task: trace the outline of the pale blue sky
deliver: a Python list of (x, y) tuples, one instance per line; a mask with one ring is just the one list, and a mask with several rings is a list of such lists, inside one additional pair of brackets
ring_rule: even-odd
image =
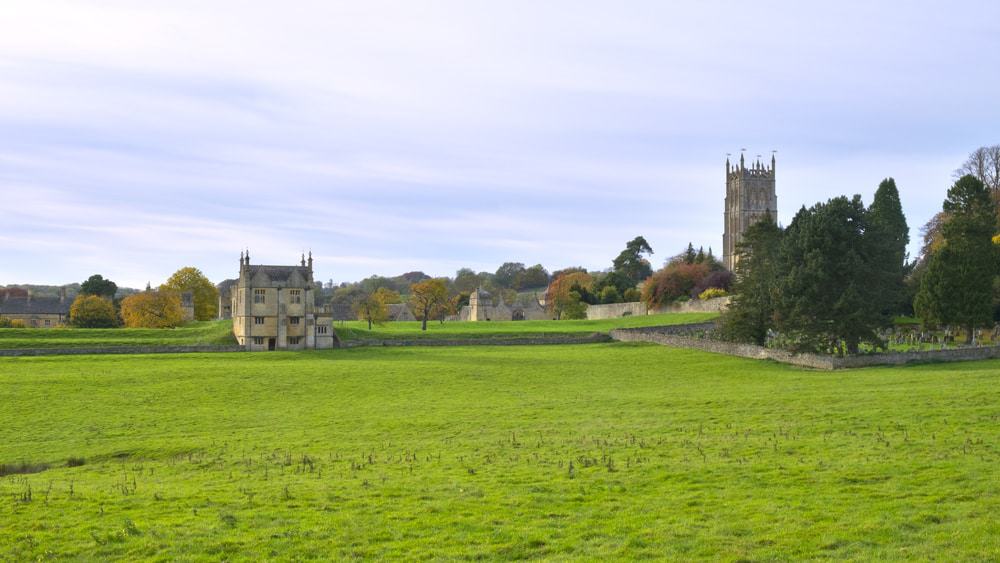
[(750, 156), (778, 151), (778, 215), (785, 224), (800, 206), (841, 194), (861, 193), (867, 202), (882, 177), (896, 177), (916, 249), (919, 228), (939, 207), (954, 170), (977, 145), (1000, 143), (1000, 6), (994, 2), (754, 2), (498, 2), (10, 1), (0, 1), (0, 283), (70, 283), (99, 272), (129, 287), (161, 282), (178, 267), (194, 264), (216, 281), (235, 275), (240, 248), (250, 247), (254, 263), (288, 263), (312, 248), (318, 278), (343, 281), (417, 270), (448, 276), (461, 266), (491, 271), (504, 261), (604, 268), (633, 236), (643, 234), (656, 251), (657, 265), (689, 242), (721, 249), (725, 156), (746, 147)]

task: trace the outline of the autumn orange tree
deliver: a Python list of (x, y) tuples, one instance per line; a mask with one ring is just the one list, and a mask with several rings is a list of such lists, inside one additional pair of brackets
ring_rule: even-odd
[(180, 296), (176, 291), (147, 291), (128, 296), (121, 301), (121, 316), (126, 326), (130, 328), (169, 328), (179, 326), (183, 321), (183, 311)]
[(111, 328), (117, 325), (117, 317), (114, 306), (109, 299), (95, 295), (89, 295), (79, 294), (75, 299), (70, 308), (70, 321), (73, 326), (84, 328)]
[(175, 272), (160, 288), (179, 292), (192, 292), (194, 304), (194, 315), (196, 320), (212, 320), (218, 316), (218, 291), (216, 287), (198, 268), (190, 267), (184, 267)]
[(358, 320), (367, 321), (369, 330), (372, 330), (373, 325), (382, 325), (388, 320), (389, 314), (389, 304), (397, 303), (401, 300), (398, 292), (392, 290), (384, 287), (380, 287), (370, 294), (358, 300), (354, 306), (354, 310), (357, 316)]
[(448, 296), (447, 283), (445, 279), (435, 278), (416, 283), (411, 286), (410, 304), (416, 317), (422, 321), (421, 330), (426, 331), (427, 325), (427, 320), (442, 312), (449, 302)]
[(575, 287), (589, 291), (593, 286), (594, 280), (591, 275), (583, 271), (572, 271), (560, 275), (553, 280), (546, 291), (546, 307), (558, 318), (562, 318), (564, 313), (568, 313), (567, 317), (578, 318), (585, 315), (586, 305), (582, 303), (580, 293), (574, 290)]

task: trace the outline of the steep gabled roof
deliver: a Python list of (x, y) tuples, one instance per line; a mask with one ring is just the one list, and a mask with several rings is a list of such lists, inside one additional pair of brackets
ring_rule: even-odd
[(258, 273), (264, 273), (272, 282), (286, 282), (292, 277), (293, 273), (298, 272), (304, 282), (308, 282), (310, 278), (309, 268), (305, 266), (289, 266), (267, 265), (249, 265), (247, 275), (249, 279), (253, 279)]
[(59, 297), (43, 297), (27, 298), (11, 297), (4, 301), (0, 301), (0, 315), (36, 315), (51, 314), (68, 315), (72, 301), (66, 300), (60, 301)]

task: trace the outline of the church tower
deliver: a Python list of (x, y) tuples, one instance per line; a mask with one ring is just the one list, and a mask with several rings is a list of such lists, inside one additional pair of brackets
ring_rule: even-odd
[(744, 157), (741, 153), (739, 166), (731, 166), (728, 157), (726, 163), (726, 191), (724, 219), (723, 252), (723, 263), (730, 271), (734, 270), (737, 260), (737, 249), (747, 228), (768, 215), (777, 222), (777, 202), (775, 184), (775, 159), (773, 155), (769, 169), (757, 159), (749, 168), (745, 167)]

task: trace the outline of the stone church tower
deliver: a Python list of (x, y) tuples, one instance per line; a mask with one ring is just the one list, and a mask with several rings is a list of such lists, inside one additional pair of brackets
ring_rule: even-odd
[(745, 167), (744, 158), (741, 153), (739, 166), (731, 166), (728, 157), (726, 161), (726, 192), (724, 218), (723, 253), (723, 263), (730, 271), (734, 270), (737, 260), (736, 250), (747, 228), (768, 215), (777, 222), (777, 202), (775, 184), (775, 159), (773, 155), (769, 169), (758, 160), (752, 164), (750, 168)]

